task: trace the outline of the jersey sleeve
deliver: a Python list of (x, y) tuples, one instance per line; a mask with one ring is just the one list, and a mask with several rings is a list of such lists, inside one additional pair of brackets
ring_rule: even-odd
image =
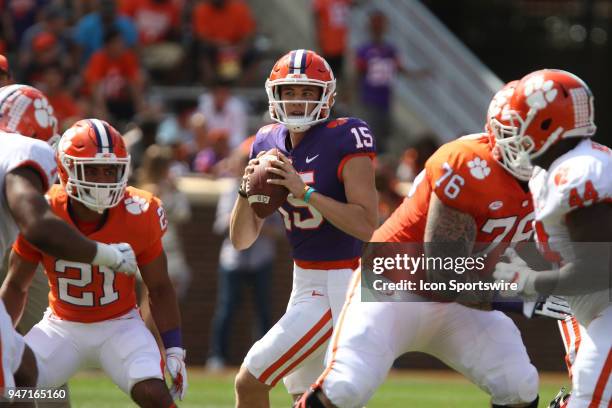
[(445, 144), (434, 153), (427, 161), (425, 165), (426, 177), (431, 189), (444, 204), (457, 210), (468, 213), (474, 213), (477, 209), (476, 205), (478, 198), (484, 195), (491, 186), (483, 180), (479, 180), (470, 175), (470, 166), (480, 165), (486, 172), (489, 164), (484, 161), (455, 141)]
[(148, 233), (144, 238), (148, 244), (144, 246), (142, 250), (137, 254), (137, 261), (138, 265), (146, 265), (158, 257), (163, 252), (162, 238), (167, 229), (168, 221), (165, 211), (161, 202), (157, 197), (152, 197), (147, 213)]
[(367, 123), (359, 119), (353, 118), (347, 119), (338, 119), (329, 123), (327, 126), (330, 127), (337, 126), (340, 133), (338, 139), (338, 153), (340, 161), (338, 166), (337, 173), (338, 179), (342, 182), (342, 176), (343, 168), (350, 159), (361, 156), (366, 156), (372, 159), (376, 158), (376, 140)]
[(595, 157), (580, 155), (569, 159), (552, 169), (546, 184), (546, 197), (544, 197), (544, 211), (549, 214), (555, 213), (563, 215), (579, 208), (587, 207), (600, 202), (612, 202), (612, 180), (609, 175), (612, 171), (612, 164), (608, 161), (602, 161)]
[(11, 162), (7, 167), (7, 172), (22, 167), (32, 168), (38, 174), (43, 184), (43, 190), (46, 191), (54, 184), (57, 173), (55, 157), (53, 150), (47, 143), (38, 140), (30, 139), (29, 142), (31, 142), (28, 146), (21, 149), (14, 155), (10, 158)]
[(19, 234), (16, 240), (13, 244), (13, 251), (26, 261), (33, 263), (38, 263), (42, 261), (42, 253), (25, 239), (23, 235)]

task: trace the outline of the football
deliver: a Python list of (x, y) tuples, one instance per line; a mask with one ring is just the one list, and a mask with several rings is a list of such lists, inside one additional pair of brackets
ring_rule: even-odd
[(274, 213), (285, 201), (288, 195), (289, 191), (283, 186), (267, 183), (267, 179), (276, 178), (281, 178), (277, 175), (269, 172), (265, 169), (269, 166), (269, 162), (277, 158), (279, 153), (277, 149), (271, 149), (259, 158), (259, 164), (254, 168), (254, 172), (249, 175), (248, 202), (258, 217), (263, 218), (267, 217)]

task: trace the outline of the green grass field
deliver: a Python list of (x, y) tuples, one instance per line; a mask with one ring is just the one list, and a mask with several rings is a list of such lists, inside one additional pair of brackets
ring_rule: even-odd
[[(394, 371), (368, 404), (368, 408), (405, 408), (468, 408), (489, 407), (488, 398), (486, 394), (460, 376), (449, 371)], [(102, 372), (91, 371), (80, 374), (70, 381), (72, 408), (114, 408), (135, 406)], [(197, 368), (189, 371), (189, 387), (186, 399), (179, 406), (184, 407), (194, 407), (225, 408), (233, 407), (234, 402), (233, 387), (233, 377), (235, 372), (213, 375)], [(568, 379), (562, 374), (546, 374), (541, 377), (540, 407), (545, 407), (558, 391), (561, 385), (567, 385)], [(271, 407), (290, 407), (291, 402), (283, 386), (279, 385), (273, 391), (271, 397)]]

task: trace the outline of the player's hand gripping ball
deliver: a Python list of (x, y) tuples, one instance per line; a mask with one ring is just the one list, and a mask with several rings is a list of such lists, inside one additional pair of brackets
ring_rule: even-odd
[[(286, 200), (289, 192), (284, 186), (267, 183), (268, 179), (280, 178), (281, 177), (266, 170), (271, 166), (269, 162), (274, 160), (278, 160), (279, 152), (277, 149), (272, 149), (250, 161), (247, 167), (248, 178), (246, 189), (248, 201), (251, 207), (259, 218), (263, 218), (267, 217), (274, 213)], [(253, 167), (251, 173), (249, 167)]]

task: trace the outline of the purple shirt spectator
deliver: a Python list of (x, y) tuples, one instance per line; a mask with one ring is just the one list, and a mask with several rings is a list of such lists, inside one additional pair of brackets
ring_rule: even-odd
[(391, 44), (383, 42), (370, 42), (359, 47), (357, 51), (357, 68), (360, 75), (360, 83), (361, 99), (363, 103), (369, 106), (375, 106), (384, 111), (389, 111), (391, 96), (391, 87), (392, 81), (396, 74), (399, 64), (396, 48)]

